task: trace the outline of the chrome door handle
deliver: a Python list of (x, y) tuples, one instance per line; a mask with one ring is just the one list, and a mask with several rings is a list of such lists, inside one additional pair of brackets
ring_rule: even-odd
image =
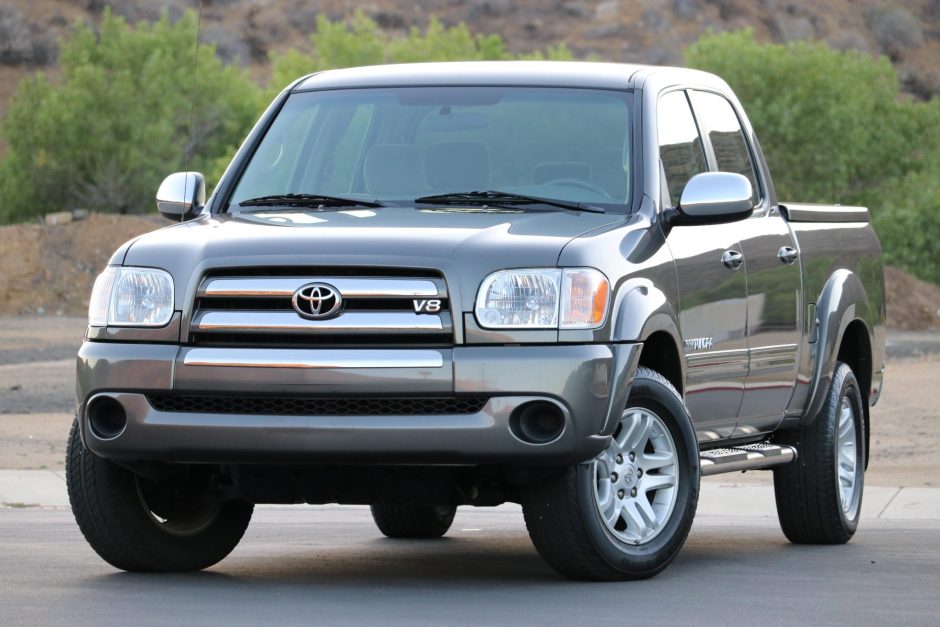
[(784, 246), (779, 249), (777, 257), (784, 263), (790, 265), (796, 262), (799, 257), (799, 251), (789, 246)]
[(721, 262), (727, 267), (735, 270), (739, 268), (744, 261), (744, 257), (741, 252), (734, 250), (726, 250), (721, 257)]

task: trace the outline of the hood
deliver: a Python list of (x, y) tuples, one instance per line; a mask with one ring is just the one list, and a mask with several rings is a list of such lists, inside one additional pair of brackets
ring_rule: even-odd
[(212, 215), (150, 233), (136, 240), (129, 248), (123, 264), (164, 268), (172, 274), (175, 280), (177, 303), (188, 303), (200, 278), (207, 269), (272, 266), (323, 267), (350, 266), (412, 268), (435, 270), (444, 273), (456, 311), (470, 311), (480, 281), (489, 273), (506, 268), (555, 266), (564, 246), (579, 235), (625, 219), (625, 215), (559, 211), (520, 212), (513, 210), (450, 207), (423, 209), (389, 207), (372, 210), (366, 209), (335, 211), (266, 210), (249, 213)]

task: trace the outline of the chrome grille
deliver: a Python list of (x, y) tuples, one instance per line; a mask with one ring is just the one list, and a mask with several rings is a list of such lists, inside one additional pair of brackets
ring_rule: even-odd
[[(203, 279), (197, 290), (189, 337), (190, 343), (196, 345), (241, 346), (316, 346), (429, 345), (448, 346), (453, 344), (453, 327), (445, 281), (439, 276), (389, 275), (380, 271), (373, 272), (363, 269), (361, 275), (354, 275), (347, 269), (329, 271), (303, 270), (286, 275), (278, 268), (266, 276), (254, 269), (250, 272), (227, 275), (210, 274)], [(343, 297), (343, 308), (340, 314), (328, 319), (310, 319), (302, 317), (294, 310), (291, 300), (297, 290), (310, 283), (322, 283), (334, 287)], [(440, 300), (440, 312), (417, 313), (414, 300)]]

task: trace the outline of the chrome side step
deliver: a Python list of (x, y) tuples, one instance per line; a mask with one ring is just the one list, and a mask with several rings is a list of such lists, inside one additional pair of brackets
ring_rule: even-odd
[(791, 446), (762, 442), (758, 443), (732, 447), (706, 450), (700, 452), (700, 464), (702, 476), (706, 476), (730, 472), (766, 468), (791, 462), (797, 458), (797, 449)]

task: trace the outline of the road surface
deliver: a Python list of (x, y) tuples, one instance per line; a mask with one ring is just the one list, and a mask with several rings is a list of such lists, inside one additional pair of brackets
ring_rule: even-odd
[(940, 612), (940, 530), (937, 521), (866, 521), (850, 545), (831, 547), (804, 547), (787, 544), (773, 518), (700, 517), (678, 559), (661, 576), (642, 582), (588, 583), (563, 580), (545, 566), (532, 548), (517, 508), (490, 510), (461, 508), (449, 537), (438, 541), (391, 541), (379, 536), (366, 509), (357, 507), (260, 508), (242, 543), (229, 558), (207, 572), (188, 575), (145, 575), (121, 573), (110, 568), (87, 547), (67, 510), (0, 509), (0, 625), (118, 624), (439, 625), (455, 624), (520, 625), (715, 625), (744, 624), (937, 625)]

